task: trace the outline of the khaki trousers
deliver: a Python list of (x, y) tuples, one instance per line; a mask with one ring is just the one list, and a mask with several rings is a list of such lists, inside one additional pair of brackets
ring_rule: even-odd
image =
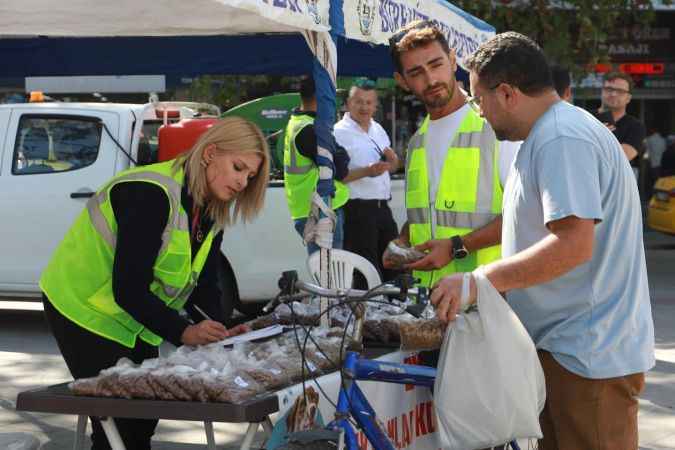
[(644, 372), (621, 377), (602, 379), (591, 379), (582, 377), (567, 370), (557, 362), (549, 352), (539, 350), (538, 353), (545, 375), (547, 397), (545, 407), (540, 416), (543, 438), (539, 442), (538, 450), (636, 450), (638, 446), (638, 396), (644, 389)]

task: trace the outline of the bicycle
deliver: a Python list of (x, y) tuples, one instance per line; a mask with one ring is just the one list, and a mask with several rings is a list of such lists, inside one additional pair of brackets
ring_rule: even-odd
[[(365, 312), (364, 301), (369, 301), (378, 296), (394, 296), (404, 300), (407, 295), (417, 296), (417, 304), (406, 307), (406, 311), (416, 317), (420, 316), (430, 301), (425, 288), (411, 288), (414, 280), (408, 275), (399, 276), (393, 285), (383, 284), (367, 291), (352, 289), (345, 290), (324, 288), (314, 284), (298, 280), (296, 272), (292, 271), (283, 274), (279, 282), (283, 292), (267, 307), (268, 311), (274, 305), (295, 301), (314, 295), (342, 300), (341, 304), (348, 304), (355, 318), (353, 338), (347, 352), (342, 359), (341, 376), (342, 380), (334, 420), (329, 423), (322, 432), (317, 433), (313, 431), (293, 433), (289, 440), (301, 443), (296, 445), (290, 445), (284, 449), (321, 448), (360, 450), (354, 425), (351, 421), (363, 432), (374, 450), (396, 450), (370, 403), (356, 382), (362, 380), (429, 387), (433, 389), (437, 369), (425, 366), (387, 362), (362, 358), (363, 325), (365, 321)], [(521, 450), (516, 441), (506, 443), (503, 449)], [(344, 340), (350, 320), (345, 324)], [(325, 443), (326, 447), (318, 447), (319, 443)], [(309, 334), (305, 335), (305, 345)]]

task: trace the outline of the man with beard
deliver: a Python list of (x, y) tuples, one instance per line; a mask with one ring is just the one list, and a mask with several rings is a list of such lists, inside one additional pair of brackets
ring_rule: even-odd
[[(644, 373), (654, 365), (654, 335), (644, 248), (640, 200), (629, 163), (614, 135), (588, 112), (560, 100), (553, 86), (548, 63), (542, 49), (528, 37), (507, 31), (482, 44), (466, 63), (470, 71), (471, 88), (482, 114), (500, 138), (525, 139), (513, 164), (504, 193), (502, 234), (503, 258), (482, 268), (483, 273), (498, 292), (507, 292), (507, 301), (535, 342), (546, 380), (546, 404), (540, 416), (543, 438), (539, 443), (539, 450), (638, 449), (638, 396), (644, 387)], [(476, 300), (476, 287), (471, 274), (454, 274), (441, 280), (430, 297), (442, 322), (453, 321), (459, 308), (462, 285), (467, 281), (470, 286), (469, 304)]]
[[(501, 229), (501, 212), (502, 190), (513, 158), (519, 143), (498, 142), (491, 127), (478, 114), (454, 77), (457, 66), (454, 50), (450, 48), (444, 35), (429, 21), (414, 21), (395, 33), (390, 40), (390, 49), (395, 69), (395, 79), (400, 87), (413, 94), (425, 104), (428, 115), (409, 143), (406, 161), (406, 204), (408, 221), (404, 226), (399, 237), (399, 244), (415, 246), (426, 253), (425, 257), (406, 267), (414, 270), (413, 275), (421, 280), (421, 285), (431, 287), (444, 276), (457, 272), (465, 272), (500, 258), (501, 251), (498, 245)], [(383, 264), (391, 266), (391, 260), (385, 260)]]

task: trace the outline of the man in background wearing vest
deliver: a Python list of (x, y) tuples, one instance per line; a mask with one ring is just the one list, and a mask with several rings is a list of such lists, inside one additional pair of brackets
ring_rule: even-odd
[[(316, 136), (313, 123), (316, 115), (317, 105), (314, 79), (310, 76), (305, 76), (301, 79), (300, 86), (301, 108), (293, 111), (285, 131), (284, 152), (284, 182), (287, 201), (296, 231), (303, 237), (305, 225), (311, 209), (311, 198), (316, 189), (319, 178), (319, 171), (316, 159), (318, 153)], [(343, 245), (343, 235), (344, 213), (342, 207), (347, 201), (349, 197), (349, 190), (344, 184), (336, 181), (335, 186), (336, 191), (331, 205), (337, 217), (333, 238), (333, 248), (341, 249)], [(349, 158), (345, 150), (338, 147), (334, 155), (335, 173), (336, 180), (342, 180), (348, 173)], [(316, 243), (310, 242), (307, 246), (308, 253), (311, 254), (320, 249)]]
[(499, 238), (501, 229), (501, 214), (502, 190), (513, 158), (520, 143), (498, 142), (492, 129), (478, 114), (455, 78), (457, 66), (454, 50), (450, 48), (444, 35), (429, 21), (416, 21), (409, 24), (391, 37), (390, 48), (395, 70), (395, 78), (400, 87), (412, 93), (425, 104), (428, 115), (409, 143), (406, 160), (406, 195), (407, 221), (402, 230), (399, 239), (402, 244), (415, 246), (427, 253), (426, 257), (406, 267), (414, 270), (413, 275), (421, 280), (421, 285), (431, 287), (444, 276), (457, 272), (471, 271), (478, 266), (500, 258)]

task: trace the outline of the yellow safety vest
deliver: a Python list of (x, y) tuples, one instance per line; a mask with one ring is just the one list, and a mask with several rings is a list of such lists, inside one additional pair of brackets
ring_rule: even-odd
[[(464, 235), (491, 222), (501, 213), (502, 199), (502, 189), (499, 178), (499, 144), (491, 127), (473, 111), (469, 110), (451, 141), (444, 161), (434, 206), (430, 201), (430, 191), (425, 144), (429, 121), (429, 116), (411, 139), (406, 161), (406, 205), (411, 245), (417, 245), (432, 239), (448, 239), (455, 235)], [(444, 267), (434, 271), (414, 271), (413, 275), (421, 280), (421, 286), (430, 287), (444, 276), (457, 272), (467, 272), (501, 257), (501, 246), (494, 246), (477, 251), (460, 260), (454, 260)], [(436, 217), (436, 228), (432, 231), (431, 214)]]
[(182, 168), (174, 172), (172, 160), (162, 163), (135, 168), (122, 172), (111, 180), (91, 198), (56, 250), (40, 279), (40, 287), (54, 307), (63, 315), (85, 329), (130, 348), (135, 346), (137, 337), (152, 345), (158, 346), (163, 340), (138, 322), (115, 302), (112, 286), (112, 276), (116, 245), (117, 225), (110, 199), (110, 190), (119, 183), (137, 181), (150, 183), (161, 187), (169, 198), (170, 210), (167, 224), (162, 234), (162, 243), (153, 267), (154, 278), (150, 286), (151, 292), (158, 297), (169, 307), (176, 310), (182, 308), (193, 290), (210, 251), (215, 231), (210, 230), (193, 261), (188, 224), (188, 217), (181, 203), (181, 193), (185, 176)]
[[(319, 170), (314, 161), (302, 155), (298, 150), (295, 144), (296, 137), (305, 127), (314, 123), (314, 118), (304, 114), (293, 114), (290, 119), (285, 132), (284, 151), (284, 182), (286, 196), (292, 219), (308, 218), (311, 207), (311, 198), (316, 189), (319, 178)], [(332, 208), (336, 209), (344, 205), (349, 198), (349, 190), (347, 186), (339, 181), (335, 181), (335, 196), (332, 203)]]

